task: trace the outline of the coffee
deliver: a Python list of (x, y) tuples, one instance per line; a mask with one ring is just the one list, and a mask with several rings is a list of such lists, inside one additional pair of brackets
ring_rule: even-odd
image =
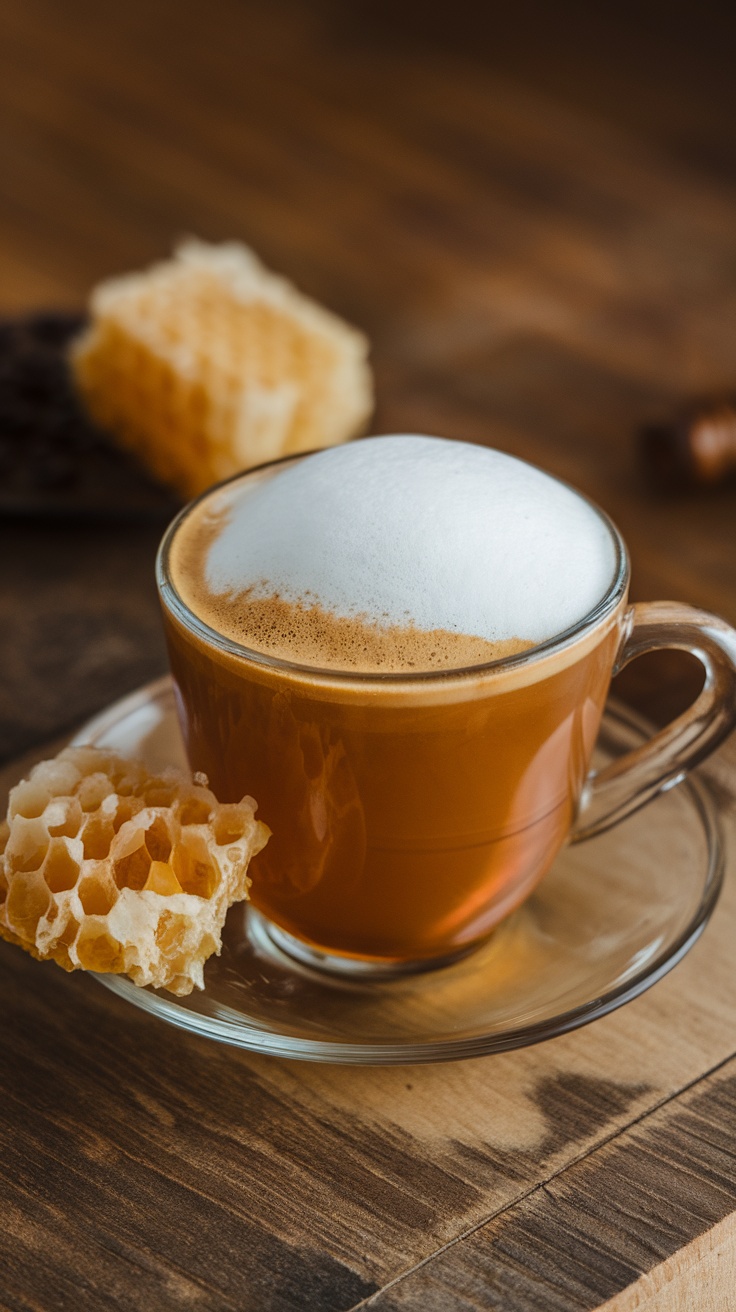
[(544, 874), (569, 832), (595, 741), (617, 646), (625, 589), (615, 535), (603, 516), (575, 493), (540, 472), (499, 453), (433, 438), (372, 439), (252, 473), (214, 491), (183, 515), (164, 547), (162, 593), (172, 668), (189, 758), (224, 802), (252, 792), (274, 836), (252, 864), (252, 901), (276, 926), (321, 951), (378, 962), (426, 961), (450, 955), (482, 939)]

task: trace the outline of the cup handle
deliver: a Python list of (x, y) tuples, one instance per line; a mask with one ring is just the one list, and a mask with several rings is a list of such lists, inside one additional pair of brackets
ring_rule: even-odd
[(632, 660), (646, 652), (664, 648), (686, 650), (700, 659), (705, 671), (704, 687), (691, 707), (644, 744), (588, 776), (581, 797), (577, 819), (570, 836), (572, 841), (579, 841), (605, 831), (658, 795), (681, 781), (687, 772), (717, 747), (736, 725), (736, 630), (712, 614), (687, 605), (673, 602), (657, 602), (632, 605), (624, 618), (623, 638), (613, 670), (614, 677)]

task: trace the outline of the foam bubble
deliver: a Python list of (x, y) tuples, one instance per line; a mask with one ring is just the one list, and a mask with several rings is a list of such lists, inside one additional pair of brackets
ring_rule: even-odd
[(536, 643), (551, 638), (582, 619), (604, 597), (615, 572), (615, 547), (609, 528), (587, 503), (548, 475), (505, 454), (469, 444), (421, 436), (401, 435), (368, 439), (319, 452), (262, 480), (225, 491), (228, 513), (225, 524), (209, 545), (205, 568), (206, 587), (216, 598), (247, 592), (253, 598), (278, 595), (283, 601), (320, 607), (338, 617), (366, 619), (373, 623), (475, 635), (491, 642), (518, 639)]

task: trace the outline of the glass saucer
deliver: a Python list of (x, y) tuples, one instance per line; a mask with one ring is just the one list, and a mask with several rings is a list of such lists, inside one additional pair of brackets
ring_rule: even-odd
[[(657, 981), (683, 957), (704, 929), (721, 889), (723, 862), (716, 806), (705, 784), (692, 776), (607, 833), (565, 848), (534, 894), (475, 953), (440, 970), (383, 981), (338, 978), (297, 963), (272, 943), (257, 912), (245, 903), (230, 909), (221, 954), (205, 966), (205, 991), (180, 999), (159, 991), (140, 989), (123, 976), (97, 976), (107, 988), (151, 1014), (194, 1033), (247, 1049), (291, 1058), (350, 1064), (404, 1064), (468, 1058), (528, 1045), (580, 1027), (633, 999)], [(75, 741), (105, 746), (144, 760), (152, 768), (185, 764), (170, 680), (166, 677), (114, 704), (82, 730)], [(608, 703), (597, 751), (598, 765), (640, 743), (650, 732), (637, 716), (620, 705)]]

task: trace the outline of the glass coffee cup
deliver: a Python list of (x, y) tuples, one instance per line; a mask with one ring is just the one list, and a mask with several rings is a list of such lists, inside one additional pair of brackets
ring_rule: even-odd
[[(194, 515), (226, 486), (220, 485), (183, 510), (167, 531), (159, 553), (157, 576), (181, 729), (192, 770), (203, 772), (222, 802), (252, 794), (273, 837), (251, 864), (251, 900), (274, 942), (302, 962), (349, 974), (385, 976), (440, 966), (474, 949), (536, 887), (564, 843), (592, 835), (618, 822), (683, 775), (719, 743), (736, 723), (736, 632), (713, 615), (676, 603), (627, 604), (629, 564), (623, 540), (603, 511), (590, 507), (610, 536), (614, 566), (599, 600), (579, 622), (534, 647), (484, 664), (422, 672), (361, 673), (353, 669), (322, 668), (249, 648), (209, 625), (183, 595), (171, 564)], [(646, 744), (594, 775), (589, 766), (611, 678), (634, 657), (657, 648), (679, 648), (696, 654), (706, 672), (704, 688), (691, 708)], [(310, 457), (300, 456), (237, 476), (228, 487), (250, 486)]]

